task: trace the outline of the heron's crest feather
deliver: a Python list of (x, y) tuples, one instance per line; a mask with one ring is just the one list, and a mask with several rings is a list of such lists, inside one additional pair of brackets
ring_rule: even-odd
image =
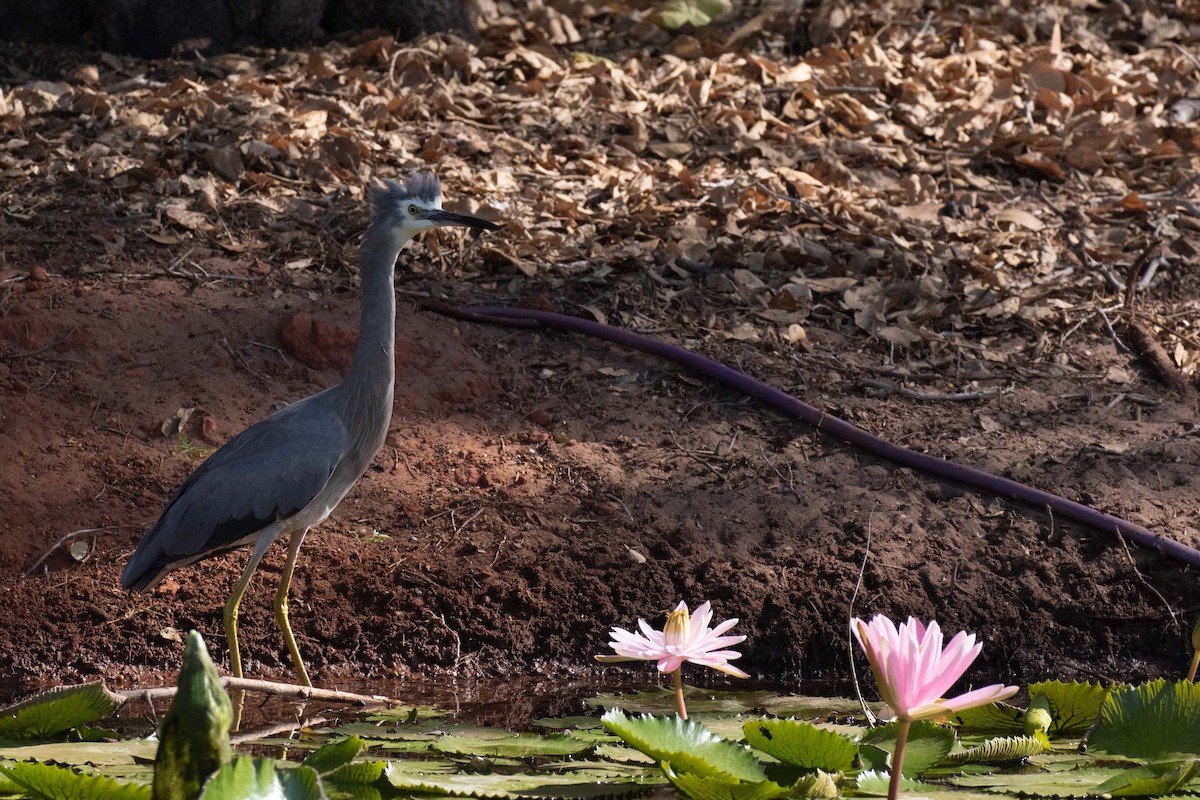
[(409, 174), (402, 182), (390, 179), (386, 179), (374, 184), (370, 188), (370, 198), (374, 213), (378, 214), (414, 198), (427, 203), (434, 203), (441, 198), (440, 181), (433, 172), (422, 171)]

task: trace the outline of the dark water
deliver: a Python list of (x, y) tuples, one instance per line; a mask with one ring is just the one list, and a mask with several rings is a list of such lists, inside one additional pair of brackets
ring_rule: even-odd
[[(323, 688), (390, 697), (404, 705), (431, 706), (441, 710), (449, 720), (519, 730), (529, 730), (537, 719), (597, 713), (583, 701), (600, 693), (633, 693), (658, 686), (669, 687), (670, 678), (649, 667), (604, 671), (582, 677), (555, 679), (541, 675), (521, 676), (504, 679), (454, 679), (414, 681), (356, 681), (341, 679), (321, 684)], [(362, 706), (319, 700), (298, 701), (287, 697), (248, 692), (243, 709), (242, 729), (321, 718), (332, 724), (362, 717)], [(687, 685), (716, 692), (765, 690), (779, 693), (829, 696), (847, 693), (847, 685), (832, 682), (787, 684), (732, 679), (709, 670), (695, 668), (684, 672)], [(135, 726), (141, 721), (151, 724), (170, 708), (168, 698), (148, 702), (134, 699), (118, 712), (117, 719)], [(15, 702), (52, 687), (0, 681), (0, 704)]]

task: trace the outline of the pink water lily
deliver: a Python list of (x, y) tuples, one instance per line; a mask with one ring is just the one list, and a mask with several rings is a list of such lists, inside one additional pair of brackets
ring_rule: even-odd
[(951, 698), (942, 697), (974, 661), (983, 648), (974, 635), (959, 631), (943, 649), (943, 635), (935, 620), (925, 624), (911, 617), (897, 628), (893, 621), (882, 615), (877, 615), (868, 623), (856, 617), (851, 622), (852, 631), (869, 660), (880, 695), (897, 715), (897, 740), (893, 759), (889, 797), (893, 800), (897, 797), (906, 737), (913, 721), (937, 717), (1003, 700), (1015, 694), (1020, 687), (994, 684)]
[(736, 677), (745, 678), (749, 675), (727, 662), (740, 657), (740, 653), (726, 648), (743, 642), (746, 636), (738, 635), (727, 636), (723, 634), (737, 624), (738, 618), (728, 619), (709, 629), (713, 615), (710, 604), (707, 600), (697, 608), (694, 616), (690, 615), (687, 604), (681, 601), (669, 614), (663, 631), (654, 630), (642, 619), (638, 619), (639, 634), (616, 626), (610, 630), (610, 645), (616, 653), (594, 656), (600, 662), (655, 661), (658, 671), (673, 674), (677, 699), (681, 717), (687, 719), (682, 693), (681, 668), (683, 663), (688, 662), (716, 669)]

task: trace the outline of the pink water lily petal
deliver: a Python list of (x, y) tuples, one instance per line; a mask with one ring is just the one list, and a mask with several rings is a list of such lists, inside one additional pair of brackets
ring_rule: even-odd
[(642, 619), (638, 620), (639, 634), (617, 627), (611, 628), (609, 645), (617, 655), (597, 655), (596, 660), (608, 663), (633, 660), (655, 661), (658, 669), (663, 673), (675, 672), (685, 662), (713, 668), (738, 677), (748, 677), (747, 673), (729, 665), (729, 661), (740, 657), (740, 653), (729, 648), (744, 641), (745, 635), (723, 635), (739, 622), (737, 618), (725, 620), (710, 628), (713, 615), (710, 602), (706, 601), (696, 608), (695, 615), (689, 614), (687, 604), (681, 601), (668, 617), (667, 625), (661, 631), (653, 629)]
[(1018, 691), (1018, 687), (996, 684), (947, 699), (943, 696), (973, 663), (983, 648), (974, 635), (960, 631), (943, 647), (944, 637), (935, 620), (926, 625), (912, 616), (898, 627), (887, 617), (877, 615), (868, 623), (856, 618), (851, 621), (852, 632), (867, 656), (882, 699), (902, 721), (930, 718), (1007, 699)]

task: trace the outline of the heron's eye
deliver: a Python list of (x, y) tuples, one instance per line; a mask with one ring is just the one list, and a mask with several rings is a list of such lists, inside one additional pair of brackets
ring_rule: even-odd
[(411, 204), (408, 209), (409, 214), (415, 217), (418, 213), (418, 208), (415, 204)]

